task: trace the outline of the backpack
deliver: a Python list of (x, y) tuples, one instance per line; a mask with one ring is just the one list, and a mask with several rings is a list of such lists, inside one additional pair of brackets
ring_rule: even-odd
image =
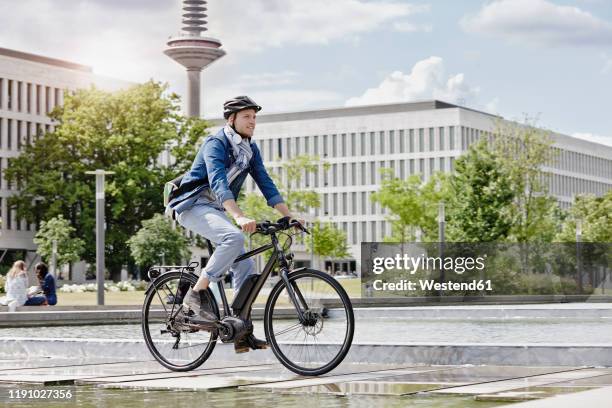
[(182, 179), (185, 177), (186, 173), (185, 173), (165, 183), (163, 193), (163, 202), (166, 209), (165, 214), (170, 217), (174, 220), (176, 219), (176, 214), (174, 210), (168, 206), (169, 202), (182, 194), (191, 190), (201, 183), (201, 180), (194, 180), (191, 182), (181, 185)]

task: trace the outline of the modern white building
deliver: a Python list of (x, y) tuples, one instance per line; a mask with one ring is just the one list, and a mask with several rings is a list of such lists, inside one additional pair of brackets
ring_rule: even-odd
[(1, 221), (0, 256), (7, 250), (26, 250), (26, 263), (34, 259), (36, 246), (33, 241), (36, 226), (16, 218), (14, 211), (7, 207), (7, 198), (16, 193), (17, 187), (7, 183), (3, 174), (10, 160), (16, 160), (23, 146), (33, 142), (40, 134), (54, 130), (54, 124), (47, 115), (55, 107), (62, 104), (65, 93), (81, 88), (87, 88), (93, 85), (100, 89), (111, 91), (129, 86), (130, 83), (100, 76), (94, 75), (90, 67), (66, 61), (4, 48), (0, 48), (0, 217)]
[[(370, 200), (370, 194), (378, 189), (381, 181), (380, 168), (392, 168), (396, 175), (403, 178), (413, 174), (421, 174), (425, 180), (436, 171), (452, 172), (456, 158), (466, 151), (470, 144), (493, 131), (502, 118), (479, 111), (435, 100), (421, 102), (339, 108), (288, 113), (258, 115), (255, 138), (268, 168), (279, 171), (282, 161), (303, 154), (318, 155), (332, 166), (325, 172), (321, 166), (319, 172), (303, 179), (301, 185), (293, 187), (313, 189), (320, 193), (322, 202), (315, 216), (322, 221), (331, 221), (346, 232), (353, 259), (339, 260), (336, 269), (357, 271), (356, 260), (360, 260), (360, 242), (379, 241), (391, 233), (391, 227), (382, 208)], [(574, 194), (583, 193), (603, 194), (612, 188), (612, 148), (561, 134), (553, 134), (554, 146), (558, 154), (557, 163), (544, 169), (551, 174), (549, 190), (565, 208), (569, 206)], [(249, 178), (244, 192), (258, 191), (253, 180)], [(296, 259), (309, 260), (308, 254), (296, 252)], [(224, 121), (213, 119), (214, 133)], [(286, 175), (280, 173), (283, 183), (287, 182)]]

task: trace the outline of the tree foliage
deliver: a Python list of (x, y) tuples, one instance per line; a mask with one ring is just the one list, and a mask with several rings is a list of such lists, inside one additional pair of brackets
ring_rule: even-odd
[(85, 242), (81, 239), (74, 236), (75, 230), (70, 224), (68, 220), (64, 219), (62, 215), (58, 216), (42, 222), (39, 229), (36, 234), (33, 241), (37, 246), (37, 252), (43, 260), (49, 263), (53, 255), (53, 242), (55, 241), (57, 246), (56, 259), (56, 265), (59, 270), (62, 265), (78, 261), (84, 250)]
[(180, 229), (173, 228), (172, 223), (168, 218), (160, 214), (155, 214), (152, 218), (142, 222), (142, 228), (127, 241), (131, 255), (139, 266), (143, 267), (147, 267), (157, 263), (164, 262), (169, 265), (174, 265), (179, 264), (183, 260), (190, 257), (189, 240), (182, 234)]
[[(125, 243), (137, 230), (141, 221), (163, 211), (162, 192), (163, 183), (188, 169), (205, 134), (206, 123), (197, 119), (187, 119), (180, 114), (180, 101), (177, 95), (166, 93), (166, 86), (152, 81), (114, 93), (107, 93), (92, 87), (67, 95), (62, 106), (56, 108), (50, 115), (56, 123), (55, 131), (38, 136), (33, 144), (26, 146), (20, 158), (11, 162), (6, 172), (7, 181), (21, 184), (22, 189), (9, 200), (9, 205), (16, 207), (18, 216), (33, 222), (38, 219), (49, 219), (62, 214), (75, 229), (77, 235), (85, 240), (84, 260), (95, 263), (95, 177), (84, 173), (91, 170), (102, 169), (115, 172), (106, 181), (106, 262), (113, 278), (117, 278), (123, 266), (133, 267), (133, 260)], [(160, 158), (167, 148), (174, 158), (169, 165), (164, 165)]]

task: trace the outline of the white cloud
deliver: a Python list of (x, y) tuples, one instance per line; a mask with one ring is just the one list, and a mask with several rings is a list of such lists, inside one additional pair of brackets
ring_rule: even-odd
[(610, 56), (606, 53), (602, 53), (601, 56), (604, 61), (604, 64), (600, 72), (604, 74), (612, 72), (612, 56)]
[(416, 24), (409, 21), (398, 21), (393, 24), (393, 28), (397, 31), (402, 32), (433, 32), (433, 26), (429, 24)]
[(612, 24), (576, 7), (558, 5), (546, 0), (497, 0), (483, 6), (476, 15), (463, 17), (460, 24), (465, 31), (493, 35), (515, 42), (547, 46), (566, 45), (580, 46), (589, 45), (607, 45), (612, 44)]
[(257, 51), (265, 48), (296, 44), (327, 44), (335, 40), (348, 39), (382, 28), (394, 21), (429, 10), (428, 5), (415, 5), (395, 0), (366, 1), (362, 0), (234, 0), (220, 2), (210, 6), (210, 14), (216, 17), (210, 19), (211, 34), (220, 36), (228, 50)]
[(485, 110), (490, 113), (494, 114), (498, 114), (499, 110), (499, 105), (500, 99), (497, 97), (495, 97), (485, 105)]
[(583, 133), (577, 132), (579, 133), (573, 133), (572, 136), (578, 138), (588, 141), (596, 143), (603, 144), (608, 146), (612, 146), (612, 137), (608, 137), (600, 135), (589, 133)]
[(465, 105), (475, 99), (479, 92), (479, 88), (471, 86), (465, 81), (464, 73), (446, 76), (443, 59), (439, 57), (433, 56), (415, 63), (408, 75), (400, 71), (396, 71), (387, 76), (377, 87), (366, 90), (361, 96), (351, 98), (345, 102), (347, 106), (404, 102), (426, 99), (439, 99), (444, 101), (458, 103)]

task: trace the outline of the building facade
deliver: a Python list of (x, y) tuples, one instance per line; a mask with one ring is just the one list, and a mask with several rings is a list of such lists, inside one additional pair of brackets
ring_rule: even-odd
[[(439, 101), (432, 101), (366, 106), (287, 113), (259, 115), (255, 137), (267, 167), (278, 174), (285, 184), (288, 180), (281, 170), (282, 161), (300, 155), (316, 155), (330, 164), (326, 172), (321, 165), (319, 171), (304, 178), (298, 188), (312, 189), (321, 194), (321, 205), (315, 212), (316, 219), (330, 221), (346, 232), (352, 259), (338, 260), (336, 270), (357, 271), (361, 242), (380, 241), (391, 232), (391, 224), (386, 220), (387, 212), (369, 198), (371, 193), (378, 190), (381, 180), (380, 168), (391, 168), (398, 177), (404, 178), (419, 173), (425, 181), (436, 171), (453, 172), (455, 160), (468, 149), (469, 145), (494, 131), (502, 118), (482, 112)], [(575, 194), (586, 193), (601, 195), (612, 188), (612, 147), (606, 146), (559, 134), (553, 134), (554, 145), (559, 160), (543, 169), (551, 174), (549, 192), (558, 199), (562, 207), (569, 207)], [(259, 191), (250, 177), (246, 185), (245, 192)], [(307, 262), (309, 255), (298, 250), (295, 257)], [(217, 130), (223, 121), (215, 119), (213, 132)]]
[(100, 89), (112, 91), (129, 86), (128, 82), (94, 75), (90, 67), (66, 61), (3, 48), (0, 48), (0, 214), (1, 224), (0, 247), (1, 251), (12, 250), (20, 250), (27, 251), (26, 261), (33, 258), (36, 246), (33, 242), (36, 226), (16, 218), (15, 213), (7, 205), (7, 198), (17, 192), (17, 186), (8, 184), (3, 174), (11, 160), (16, 160), (24, 146), (34, 142), (41, 134), (54, 130), (54, 122), (46, 115), (63, 102), (65, 93), (81, 88), (87, 88), (93, 85)]

